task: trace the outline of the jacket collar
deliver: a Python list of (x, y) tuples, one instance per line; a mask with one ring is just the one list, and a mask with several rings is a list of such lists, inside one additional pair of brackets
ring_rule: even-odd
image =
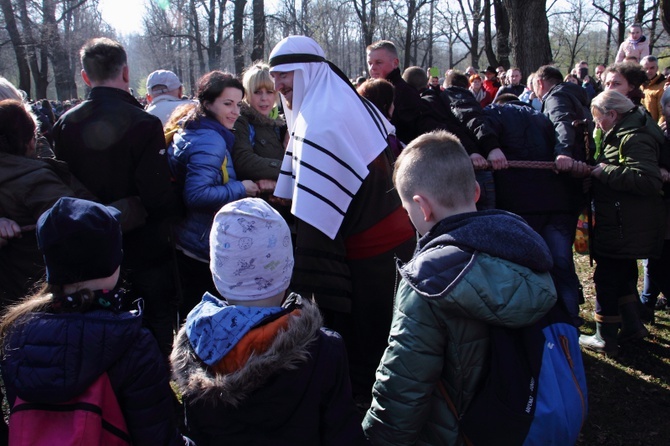
[(92, 89), (89, 95), (89, 100), (93, 100), (116, 99), (121, 100), (131, 105), (135, 106), (139, 108), (143, 108), (141, 104), (128, 92), (117, 88), (99, 86)]

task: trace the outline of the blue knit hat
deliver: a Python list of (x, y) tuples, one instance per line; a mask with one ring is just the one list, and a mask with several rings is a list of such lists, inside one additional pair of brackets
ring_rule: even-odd
[(86, 200), (67, 197), (62, 197), (52, 207), (41, 215), (37, 223), (37, 236), (38, 246), (44, 257), (46, 268), (46, 278), (48, 283), (61, 285), (74, 283), (111, 276), (121, 264), (122, 256), (122, 239), (119, 219), (120, 212), (114, 208)]

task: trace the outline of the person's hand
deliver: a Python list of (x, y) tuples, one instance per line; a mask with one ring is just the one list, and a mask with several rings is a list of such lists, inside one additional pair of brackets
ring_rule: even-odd
[(279, 205), (287, 207), (291, 207), (291, 201), (293, 200), (282, 198), (273, 195), (268, 198), (268, 201), (272, 204)]
[(573, 164), (571, 173), (573, 177), (582, 178), (589, 177), (592, 169), (591, 166), (584, 162), (580, 161), (574, 160), (574, 164)]
[(572, 171), (573, 165), (575, 164), (575, 160), (571, 157), (566, 155), (558, 155), (555, 160), (555, 164), (557, 172), (568, 172)]
[(662, 180), (664, 182), (670, 182), (670, 172), (666, 169), (663, 167), (660, 168)]
[(667, 121), (665, 120), (659, 124), (659, 126), (663, 132), (665, 132), (667, 128)]
[(486, 159), (480, 154), (476, 153), (470, 154), (470, 158), (472, 162), (475, 169), (485, 169), (488, 167), (488, 163)]
[(256, 182), (259, 188), (261, 193), (273, 193), (276, 186), (276, 181), (268, 179), (261, 179)]
[(491, 163), (493, 170), (498, 170), (505, 169), (509, 167), (507, 160), (504, 154), (501, 149), (495, 148), (489, 152), (489, 154), (487, 158)]
[(590, 82), (590, 78), (587, 74), (582, 80), (583, 84), (588, 84)]
[(604, 164), (603, 163), (599, 163), (591, 172), (591, 176), (592, 176), (597, 179), (599, 179), (603, 171)]
[(242, 183), (244, 186), (248, 197), (256, 197), (260, 191), (260, 190), (258, 186), (254, 181), (250, 180), (243, 180)]
[(21, 227), (14, 221), (4, 217), (0, 217), (0, 247), (4, 246), (8, 244), (10, 239), (17, 238), (21, 238)]

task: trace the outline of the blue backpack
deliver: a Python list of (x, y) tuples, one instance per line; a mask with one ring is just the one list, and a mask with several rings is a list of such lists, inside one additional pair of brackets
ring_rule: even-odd
[(579, 333), (560, 304), (556, 304), (552, 310), (535, 324), (519, 329), (513, 329), (490, 326), (490, 372), (464, 414), (458, 415), (441, 382), (439, 387), (449, 406), (459, 420), (460, 433), (466, 445), (574, 445), (577, 440), (588, 411), (586, 380), (579, 343)]

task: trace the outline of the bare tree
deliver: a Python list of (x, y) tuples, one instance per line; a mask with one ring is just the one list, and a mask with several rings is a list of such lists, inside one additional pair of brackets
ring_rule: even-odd
[(254, 61), (263, 59), (264, 53), (266, 33), (265, 4), (264, 0), (252, 0), (253, 33), (253, 45), (251, 55), (251, 60)]
[(235, 71), (236, 74), (242, 73), (245, 65), (244, 50), (244, 43), (243, 39), (244, 33), (244, 12), (246, 4), (246, 0), (234, 0), (233, 31), (233, 52)]
[(18, 88), (24, 91), (29, 95), (31, 90), (30, 70), (26, 48), (21, 34), (19, 30), (11, 0), (0, 0), (0, 4), (5, 20), (5, 24), (15, 55), (17, 63), (19, 78)]
[(529, 73), (535, 70), (540, 66), (551, 62), (552, 56), (548, 33), (548, 21), (546, 15), (546, 1), (530, 0), (504, 0), (503, 2), (509, 16), (511, 33), (511, 47), (515, 63), (523, 73)]

